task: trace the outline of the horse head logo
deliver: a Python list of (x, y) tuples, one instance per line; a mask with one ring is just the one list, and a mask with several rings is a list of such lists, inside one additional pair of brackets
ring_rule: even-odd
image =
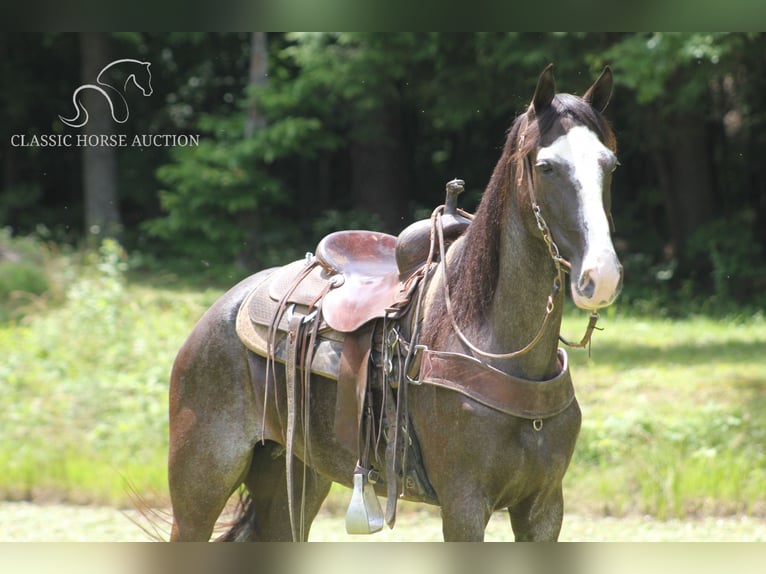
[(150, 63), (132, 59), (121, 59), (112, 62), (103, 68), (99, 73), (96, 79), (96, 84), (83, 84), (74, 91), (72, 99), (75, 110), (75, 116), (67, 119), (59, 114), (59, 119), (65, 124), (74, 128), (82, 127), (87, 123), (89, 116), (82, 100), (82, 93), (87, 90), (94, 90), (105, 97), (109, 105), (112, 118), (116, 123), (125, 123), (129, 117), (129, 111), (127, 102), (124, 96), (131, 80), (136, 87), (140, 89), (144, 97), (152, 94)]

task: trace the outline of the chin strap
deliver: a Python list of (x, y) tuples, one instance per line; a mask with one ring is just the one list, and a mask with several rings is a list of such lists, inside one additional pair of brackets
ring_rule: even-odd
[(599, 319), (599, 313), (592, 310), (586, 330), (580, 342), (576, 343), (571, 342), (564, 338), (563, 336), (559, 335), (559, 339), (563, 344), (572, 348), (588, 348), (588, 356), (591, 357), (591, 341), (594, 330), (602, 331), (603, 329), (596, 326)]

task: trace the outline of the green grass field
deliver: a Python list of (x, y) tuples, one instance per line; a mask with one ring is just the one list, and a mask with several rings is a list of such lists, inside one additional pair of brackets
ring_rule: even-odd
[[(201, 314), (219, 296), (223, 289), (191, 289), (160, 275), (146, 275), (139, 281), (127, 281), (119, 246), (105, 245), (98, 256), (85, 258), (59, 287), (58, 301), (37, 298), (26, 314), (16, 321), (0, 323), (0, 486), (0, 498), (130, 505), (130, 485), (150, 502), (166, 503), (167, 381), (175, 353)], [(766, 320), (762, 313), (718, 319), (696, 316), (674, 320), (632, 315), (618, 305), (602, 317), (603, 332), (595, 333), (591, 359), (585, 351), (570, 351), (573, 376), (583, 415), (583, 426), (574, 459), (565, 480), (566, 508), (577, 513), (620, 516), (639, 512), (663, 519), (732, 514), (766, 515), (766, 375), (764, 371)], [(588, 318), (584, 311), (568, 310), (563, 334), (579, 335)], [(333, 490), (339, 509), (348, 502), (348, 490)]]

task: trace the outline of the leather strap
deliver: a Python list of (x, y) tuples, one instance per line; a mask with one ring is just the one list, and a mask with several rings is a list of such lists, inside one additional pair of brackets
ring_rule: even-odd
[(467, 355), (423, 349), (421, 353), (419, 382), (445, 388), (462, 394), (484, 405), (506, 414), (527, 419), (545, 419), (559, 414), (571, 404), (575, 396), (568, 365), (567, 353), (561, 348), (558, 353), (561, 370), (557, 376), (547, 381), (532, 381), (509, 375), (492, 367), (481, 361)]
[[(387, 422), (387, 430), (388, 436), (386, 448), (385, 458), (387, 493), (387, 501), (385, 515), (385, 521), (389, 528), (393, 529), (396, 519), (398, 496), (398, 488), (397, 461), (399, 449), (396, 440), (396, 430), (399, 418), (399, 411), (394, 396), (395, 390), (389, 384), (384, 388), (385, 398), (384, 405)], [(401, 382), (399, 386), (406, 386), (405, 382)]]
[(300, 348), (302, 317), (297, 315), (292, 317), (289, 323), (286, 370), (287, 417), (286, 440), (286, 474), (289, 517), (293, 541), (299, 541), (296, 528), (293, 495), (293, 463), (294, 441), (296, 418), (296, 411), (298, 400), (296, 395), (299, 387), (296, 383), (298, 364), (298, 355)]
[(338, 379), (335, 418), (335, 433), (340, 443), (352, 451), (357, 449), (359, 442), (360, 422), (366, 388), (373, 327), (371, 322), (358, 331), (347, 335), (344, 340), (340, 361)]

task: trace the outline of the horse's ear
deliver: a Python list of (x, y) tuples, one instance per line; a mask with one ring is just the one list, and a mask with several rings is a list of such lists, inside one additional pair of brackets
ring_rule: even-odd
[(613, 77), (611, 69), (607, 64), (599, 77), (583, 96), (583, 100), (587, 102), (599, 112), (603, 112), (606, 108), (611, 97), (613, 86)]
[(533, 100), (533, 106), (536, 114), (538, 115), (546, 109), (551, 104), (556, 92), (555, 81), (553, 73), (553, 64), (551, 63), (544, 69), (539, 78)]

